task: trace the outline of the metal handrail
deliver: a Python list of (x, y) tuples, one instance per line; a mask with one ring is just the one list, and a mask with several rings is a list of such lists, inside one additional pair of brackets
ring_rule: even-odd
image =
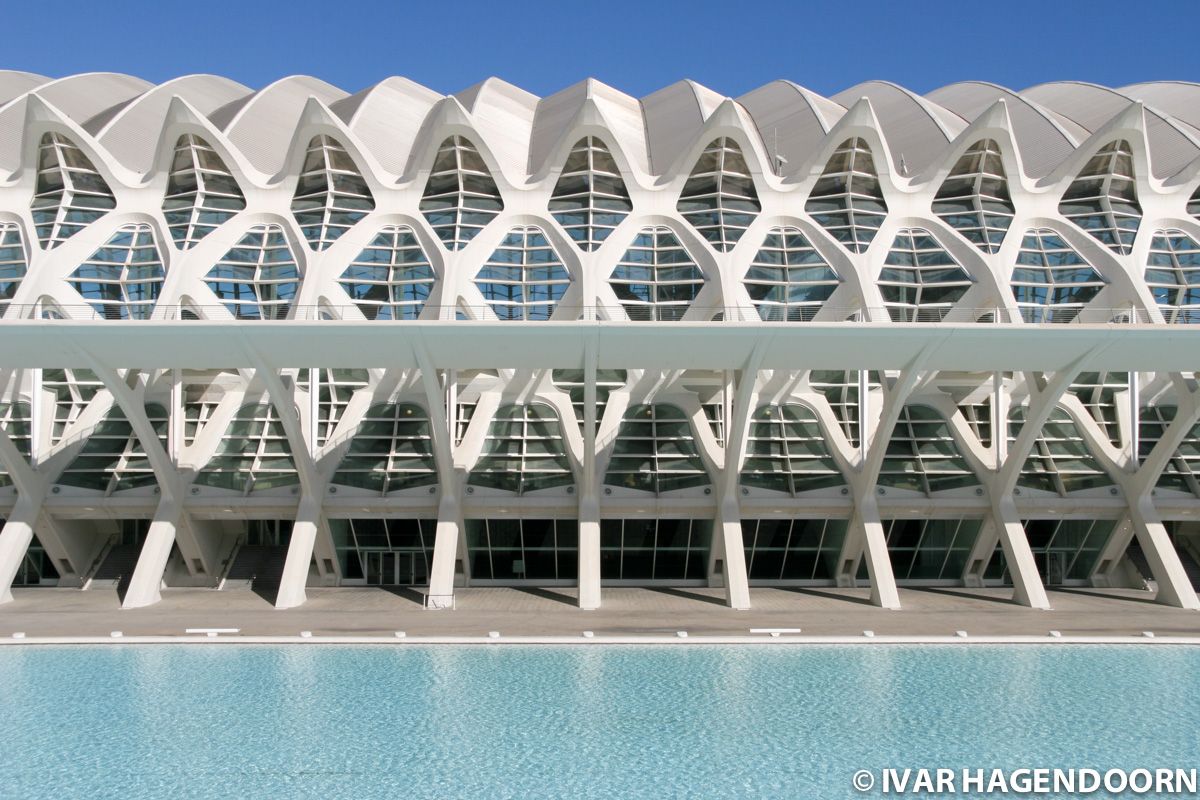
[(1200, 307), (1101, 307), (1085, 305), (1059, 306), (946, 306), (918, 308), (900, 304), (877, 306), (692, 306), (686, 305), (664, 306), (637, 305), (587, 306), (560, 303), (547, 315), (548, 306), (527, 308), (499, 305), (411, 307), (420, 313), (393, 320), (389, 307), (366, 304), (280, 305), (266, 308), (260, 316), (259, 306), (230, 304), (211, 305), (157, 305), (139, 318), (122, 317), (119, 309), (98, 310), (91, 305), (55, 305), (55, 317), (46, 317), (47, 307), (41, 304), (0, 306), (0, 323), (37, 320), (49, 323), (88, 321), (135, 323), (146, 321), (271, 322), (282, 321), (473, 322), (595, 322), (599, 323), (666, 322), (760, 323), (819, 322), (897, 323), (934, 322), (997, 324), (1064, 324), (1078, 321), (1087, 324), (1200, 324)]
[(214, 584), (214, 588), (220, 588), (227, 578), (228, 573), (231, 569), (238, 553), (246, 538), (244, 534), (239, 534), (236, 538), (227, 558), (222, 561), (221, 569)]

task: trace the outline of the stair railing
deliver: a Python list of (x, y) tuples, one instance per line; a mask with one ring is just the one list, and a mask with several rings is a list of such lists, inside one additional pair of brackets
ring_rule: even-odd
[(99, 568), (107, 557), (111, 550), (119, 539), (119, 534), (113, 533), (102, 546), (94, 560), (84, 572), (81, 578), (81, 590), (88, 589), (95, 573)]

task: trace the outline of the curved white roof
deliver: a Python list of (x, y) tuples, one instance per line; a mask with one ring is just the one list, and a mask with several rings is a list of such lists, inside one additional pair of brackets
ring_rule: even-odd
[[(894, 162), (912, 176), (923, 173), (983, 113), (1003, 100), (1026, 175), (1043, 179), (1097, 131), (1119, 115), (1142, 109), (1153, 176), (1162, 180), (1178, 174), (1200, 155), (1200, 83), (1162, 81), (1113, 89), (1080, 82), (1047, 83), (1018, 92), (983, 82), (957, 82), (921, 96), (887, 81), (868, 81), (825, 98), (791, 81), (778, 80), (748, 92), (736, 100), (739, 125), (755, 130), (767, 154), (784, 157), (784, 175), (824, 150), (828, 133), (856, 101), (867, 97)], [(168, 107), (178, 97), (225, 134), (249, 164), (268, 176), (279, 173), (307, 102), (312, 98), (329, 107), (394, 181), (412, 166), (414, 145), (445, 96), (402, 77), (392, 77), (352, 94), (311, 76), (290, 76), (256, 91), (221, 76), (187, 75), (156, 86), (129, 75), (94, 73), (51, 79), (29, 73), (0, 71), (0, 169), (17, 169), (26, 98), (33, 93), (93, 135), (123, 165), (139, 173), (148, 170)], [(510, 182), (520, 184), (555, 167), (549, 159), (571, 145), (562, 141), (576, 124), (607, 134), (635, 171), (658, 177), (674, 168), (726, 97), (692, 81), (681, 81), (639, 99), (590, 78), (543, 99), (494, 77), (453, 95)]]

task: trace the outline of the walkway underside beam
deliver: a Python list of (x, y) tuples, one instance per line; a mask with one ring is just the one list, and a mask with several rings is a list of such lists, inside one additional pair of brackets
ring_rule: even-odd
[[(898, 370), (924, 352), (923, 370), (1058, 371), (1085, 355), (1092, 370), (1195, 371), (1200, 331), (1185, 326), (1111, 325), (808, 323), (803, 324), (546, 322), (535, 324), (475, 321), (341, 322), (337, 325), (305, 321), (218, 322), (84, 321), (4, 320), (0, 325), (6, 346), (0, 351), (0, 368), (60, 368), (89, 366), (93, 358), (114, 369), (174, 368), (184, 363), (195, 369), (259, 366), (332, 368), (419, 367), (412, 343), (422, 341), (426, 358), (439, 369), (504, 368), (577, 368), (590, 340), (594, 342), (597, 369), (741, 369), (753, 357), (760, 359), (760, 369)], [(256, 358), (247, 356), (249, 342)]]

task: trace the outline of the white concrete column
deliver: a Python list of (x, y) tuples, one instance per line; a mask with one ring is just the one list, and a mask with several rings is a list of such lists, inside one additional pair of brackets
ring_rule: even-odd
[(999, 539), (1014, 586), (1014, 602), (1036, 609), (1047, 610), (1051, 608), (1042, 579), (1014, 502), (1011, 497), (1006, 495), (996, 500), (993, 511)]
[(308, 492), (302, 492), (298, 507), (275, 605), (276, 609), (286, 609), (295, 607), (304, 603), (306, 599), (306, 587), (310, 571), (314, 549), (321, 521), (321, 503), (319, 498)]
[(885, 534), (875, 498), (868, 495), (855, 497), (855, 507), (847, 533), (848, 545), (850, 540), (856, 540), (860, 545), (854, 548), (844, 547), (842, 552), (862, 552), (866, 560), (871, 587), (870, 601), (883, 609), (897, 610), (901, 607), (894, 575), (887, 547)]
[(1156, 602), (1175, 607), (1200, 611), (1200, 600), (1190, 582), (1177, 553), (1154, 507), (1150, 497), (1144, 496), (1130, 503), (1130, 517), (1133, 523), (1135, 534), (1157, 583)]
[(714, 535), (721, 537), (724, 567), (724, 582), (727, 603), (730, 608), (737, 610), (749, 610), (751, 606), (739, 504), (735, 500), (719, 503)]
[(458, 546), (464, 523), (461, 506), (458, 496), (457, 487), (443, 487), (443, 494), (439, 503), (438, 518), (435, 533), (434, 552), (427, 603), (428, 609), (440, 609), (452, 607), (454, 590), (455, 568), (458, 558)]
[(578, 607), (584, 610), (598, 609), (601, 604), (600, 534), (599, 488), (596, 465), (597, 457), (596, 446), (597, 422), (596, 415), (597, 399), (595, 351), (595, 338), (591, 337), (585, 349), (584, 376), (584, 400), (582, 478), (579, 485), (578, 530)]
[(12, 601), (11, 586), (32, 541), (36, 522), (41, 510), (41, 497), (20, 497), (0, 530), (0, 604)]
[(182, 502), (174, 496), (163, 494), (150, 525), (129, 585), (122, 601), (122, 609), (137, 608), (152, 605), (160, 600), (163, 577), (176, 537), (176, 533), (182, 514)]

